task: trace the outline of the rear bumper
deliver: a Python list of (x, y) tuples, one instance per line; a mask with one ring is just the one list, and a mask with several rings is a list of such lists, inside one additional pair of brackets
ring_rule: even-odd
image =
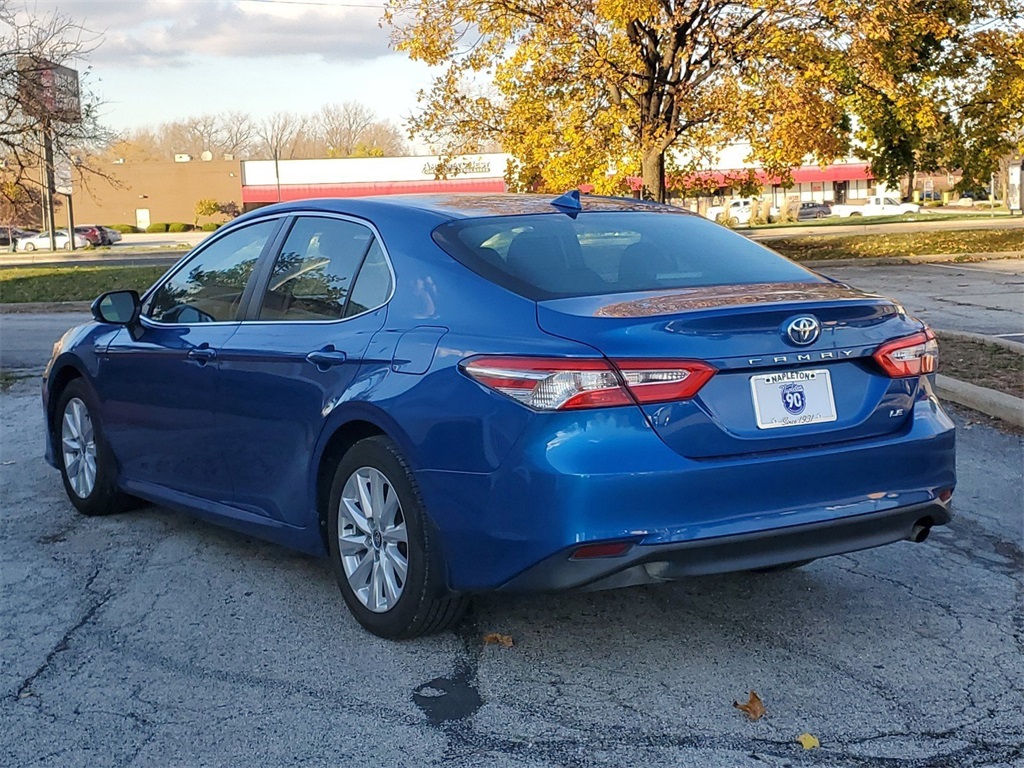
[[(905, 539), (919, 518), (930, 517), (936, 526), (949, 520), (948, 506), (938, 499), (955, 486), (955, 428), (933, 397), (921, 397), (903, 428), (884, 437), (779, 452), (718, 459), (694, 460), (680, 456), (657, 437), (638, 409), (622, 408), (538, 418), (526, 431), (497, 472), (478, 473), (425, 470), (416, 473), (427, 511), (438, 531), (451, 589), (460, 592), (583, 587), (640, 565), (649, 580), (757, 568), (877, 546)], [(620, 558), (566, 562), (577, 547), (598, 542), (631, 542), (633, 548)]]
[(937, 501), (875, 513), (817, 523), (729, 536), (663, 545), (636, 545), (622, 556), (575, 560), (571, 557), (575, 547), (554, 555), (501, 586), (501, 591), (538, 591), (582, 588), (603, 589), (669, 581), (685, 577), (758, 569), (867, 549), (909, 539), (916, 525), (945, 525), (951, 518), (950, 504)]

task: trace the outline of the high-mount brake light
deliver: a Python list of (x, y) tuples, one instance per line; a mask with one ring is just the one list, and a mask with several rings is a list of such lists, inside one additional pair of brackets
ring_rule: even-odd
[(600, 359), (544, 358), (504, 356), (484, 356), (468, 359), (461, 364), (462, 370), (478, 382), (536, 410), (552, 411), (664, 402), (691, 398), (717, 371), (704, 362), (669, 360), (627, 360), (610, 362)]
[(874, 352), (873, 357), (887, 375), (893, 378), (910, 377), (933, 373), (938, 369), (938, 344), (934, 334), (929, 328), (921, 332), (885, 343)]

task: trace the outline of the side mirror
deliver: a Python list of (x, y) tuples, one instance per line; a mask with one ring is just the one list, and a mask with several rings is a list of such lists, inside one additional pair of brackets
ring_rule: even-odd
[(96, 320), (101, 322), (132, 327), (137, 324), (141, 313), (141, 301), (138, 293), (133, 290), (107, 292), (101, 295), (91, 304), (92, 315)]

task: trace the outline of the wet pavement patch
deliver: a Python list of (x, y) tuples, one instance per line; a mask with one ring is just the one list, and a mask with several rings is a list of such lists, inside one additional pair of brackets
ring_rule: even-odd
[(464, 670), (448, 678), (436, 678), (417, 687), (413, 692), (413, 700), (426, 715), (431, 724), (438, 727), (446, 723), (464, 720), (472, 716), (481, 708), (483, 701), (471, 679), (469, 670)]

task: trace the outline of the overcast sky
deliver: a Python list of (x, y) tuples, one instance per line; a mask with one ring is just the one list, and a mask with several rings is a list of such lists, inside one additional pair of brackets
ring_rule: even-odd
[(382, 117), (401, 123), (415, 108), (417, 90), (430, 84), (428, 68), (388, 49), (388, 30), (379, 26), (384, 3), (367, 0), (26, 0), (26, 5), (42, 15), (57, 9), (93, 32), (102, 33), (103, 43), (88, 57), (90, 87), (106, 102), (106, 123), (115, 130), (154, 124), (192, 115), (238, 109), (261, 117), (278, 110), (311, 112), (328, 103), (355, 100), (368, 105)]

